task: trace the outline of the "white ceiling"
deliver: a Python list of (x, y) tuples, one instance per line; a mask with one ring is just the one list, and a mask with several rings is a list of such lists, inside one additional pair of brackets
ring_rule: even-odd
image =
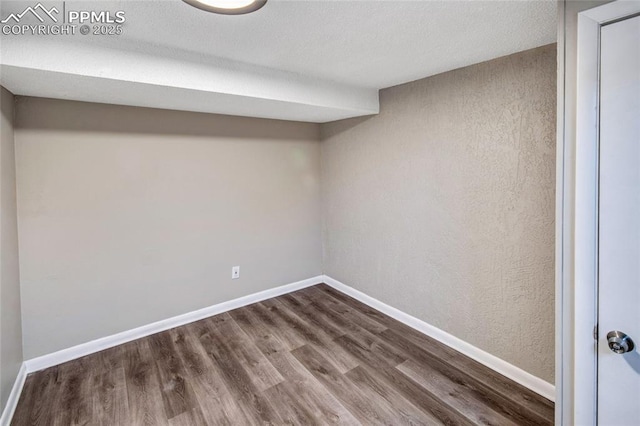
[[(179, 0), (155, 1), (118, 1), (66, 2), (66, 10), (125, 10), (127, 20), (121, 36), (1, 36), (1, 83), (17, 94), (231, 114), (321, 122), (378, 112), (377, 90), (556, 41), (556, 0), (466, 1), (289, 1), (269, 0), (263, 8), (253, 14), (237, 16), (216, 15), (196, 9)], [(34, 2), (12, 2), (2, 1), (0, 13), (3, 19), (9, 12), (19, 12)], [(49, 7), (62, 2), (42, 2)]]

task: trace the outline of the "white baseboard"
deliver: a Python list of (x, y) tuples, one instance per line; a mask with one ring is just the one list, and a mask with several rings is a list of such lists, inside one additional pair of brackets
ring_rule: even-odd
[(34, 372), (94, 353), (147, 336), (238, 308), (265, 300), (321, 283), (323, 275), (270, 289), (187, 313), (102, 338), (25, 361), (27, 373)]
[(9, 426), (14, 413), (17, 406), (20, 395), (24, 386), (27, 374), (27, 369), (25, 363), (22, 363), (15, 381), (8, 398), (7, 402), (0, 418), (0, 426)]
[(323, 279), (324, 283), (397, 320), (439, 341), (486, 366), (552, 401), (555, 401), (555, 386), (497, 357), (421, 320), (399, 310), (325, 275)]

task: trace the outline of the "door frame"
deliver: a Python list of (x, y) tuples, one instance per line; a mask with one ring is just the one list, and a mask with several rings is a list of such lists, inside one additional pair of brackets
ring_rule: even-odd
[[(558, 404), (557, 424), (566, 424), (568, 419), (572, 419), (572, 424), (597, 425), (597, 358), (598, 244), (599, 104), (600, 32), (603, 25), (640, 13), (640, 1), (623, 1), (619, 0), (578, 13), (576, 122), (574, 156), (564, 156), (563, 167), (557, 187), (559, 191), (563, 190), (558, 218), (559, 224), (558, 246), (561, 262), (558, 277), (558, 293), (561, 297), (559, 303), (557, 341), (557, 400)], [(575, 170), (575, 183), (573, 192), (564, 185), (573, 179), (569, 174), (571, 170)], [(562, 269), (570, 268), (573, 259), (573, 280), (569, 279)], [(573, 250), (564, 243), (573, 234)], [(572, 206), (574, 214), (568, 217), (563, 212), (570, 211)], [(564, 145), (571, 144), (570, 140), (564, 140)]]

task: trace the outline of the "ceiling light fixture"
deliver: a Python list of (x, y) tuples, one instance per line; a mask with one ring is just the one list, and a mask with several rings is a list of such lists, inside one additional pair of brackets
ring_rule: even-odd
[(182, 0), (186, 3), (194, 7), (207, 11), (220, 14), (231, 15), (237, 15), (251, 13), (261, 8), (266, 4), (267, 0)]

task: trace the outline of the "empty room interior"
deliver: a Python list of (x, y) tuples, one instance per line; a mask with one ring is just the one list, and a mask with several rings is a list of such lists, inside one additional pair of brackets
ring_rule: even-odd
[[(633, 320), (598, 331), (588, 315), (605, 324), (608, 270), (635, 272), (617, 265), (616, 247), (640, 254), (632, 225), (623, 236), (607, 224), (631, 221), (622, 211), (640, 212), (639, 203), (615, 210), (619, 184), (615, 172), (640, 159), (632, 144), (616, 146), (616, 166), (609, 165), (608, 128), (622, 129), (636, 139), (638, 126), (622, 112), (623, 93), (640, 95), (639, 1), (292, 1), (270, 0), (64, 1), (1, 1), (0, 272), (0, 425), (236, 425), (263, 424), (630, 425), (639, 423), (640, 354), (632, 343)], [(588, 153), (577, 140), (590, 133), (588, 101), (598, 98), (600, 137), (601, 192), (588, 191)], [(600, 258), (585, 250), (590, 225), (581, 219), (600, 210)], [(601, 264), (598, 294), (579, 277)], [(598, 61), (590, 75), (590, 31), (597, 26)], [(614, 207), (599, 210), (582, 195), (595, 192)], [(588, 76), (598, 75), (600, 97), (588, 95)], [(625, 404), (626, 414), (612, 422), (615, 400)], [(640, 292), (636, 283), (626, 298), (638, 308)], [(606, 389), (608, 377), (631, 377)], [(640, 184), (637, 172), (619, 176)]]

